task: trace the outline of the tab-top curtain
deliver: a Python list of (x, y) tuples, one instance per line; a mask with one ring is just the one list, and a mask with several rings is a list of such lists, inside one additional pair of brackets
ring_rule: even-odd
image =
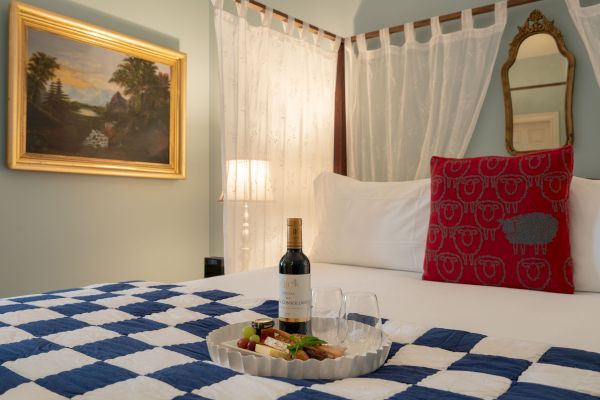
[(600, 86), (600, 4), (596, 4), (588, 7), (582, 7), (579, 0), (566, 0), (569, 12), (580, 35), (584, 43), (586, 48), (595, 73), (598, 85)]
[(313, 238), (313, 180), (320, 172), (333, 170), (333, 136), (336, 65), (339, 43), (324, 38), (321, 30), (318, 35), (311, 33), (306, 25), (299, 32), (292, 17), (282, 32), (272, 28), (272, 10), (268, 8), (262, 15), (262, 25), (256, 26), (247, 20), (248, 0), (242, 0), (236, 16), (223, 9), (223, 0), (213, 0), (216, 32), (220, 66), (224, 209), (224, 245), (226, 272), (232, 272), (255, 269), (275, 265), (286, 249), (286, 218), (291, 217), (303, 218), (304, 247), (309, 253)]
[(431, 19), (432, 37), (427, 43), (419, 43), (415, 37), (414, 24), (404, 24), (405, 43), (401, 46), (392, 45), (388, 28), (380, 31), (380, 48), (368, 50), (364, 35), (357, 35), (356, 50), (349, 39), (345, 41), (348, 166), (350, 176), (367, 181), (400, 181), (429, 177), (429, 162), (432, 155), (463, 157), (473, 133), (490, 81), (506, 19), (506, 2), (496, 3), (494, 25), (475, 29), (471, 10), (462, 11), (462, 30), (443, 34), (438, 17)]

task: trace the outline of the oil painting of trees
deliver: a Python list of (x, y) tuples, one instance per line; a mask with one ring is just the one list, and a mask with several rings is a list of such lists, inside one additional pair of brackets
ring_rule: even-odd
[(169, 164), (170, 98), (171, 72), (169, 66), (66, 38), (46, 32), (28, 28), (28, 58), (26, 66), (27, 113), (26, 122), (26, 149), (28, 153), (97, 158), (104, 159)]

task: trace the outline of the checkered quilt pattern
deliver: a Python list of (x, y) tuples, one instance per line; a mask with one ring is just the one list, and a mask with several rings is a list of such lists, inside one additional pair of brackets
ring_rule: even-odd
[(393, 342), (389, 358), (383, 367), (366, 376), (335, 381), (268, 378), (244, 375), (211, 363), (205, 340), (209, 332), (226, 324), (247, 321), (263, 316), (277, 317), (277, 301), (258, 299), (218, 290), (201, 291), (193, 286), (136, 282), (96, 285), (18, 298), (0, 299), (0, 399), (47, 400), (72, 399), (179, 400), (218, 399), (404, 399), (408, 400), (453, 399), (562, 399), (583, 400), (600, 398), (600, 354), (534, 343), (488, 337), (480, 334), (437, 328), (427, 328), (386, 321), (384, 328)]

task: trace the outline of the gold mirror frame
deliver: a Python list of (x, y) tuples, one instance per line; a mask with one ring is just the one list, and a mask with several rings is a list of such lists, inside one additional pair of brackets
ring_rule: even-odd
[(509, 78), (509, 71), (516, 60), (519, 49), (524, 40), (531, 36), (543, 33), (551, 35), (555, 40), (559, 51), (568, 61), (568, 66), (565, 97), (565, 111), (566, 141), (565, 145), (569, 144), (573, 144), (574, 138), (572, 113), (573, 91), (573, 87), (575, 67), (575, 58), (571, 52), (566, 48), (561, 31), (554, 25), (554, 21), (548, 20), (540, 10), (536, 9), (532, 11), (523, 25), (518, 27), (519, 31), (511, 43), (508, 58), (502, 68), (502, 78), (505, 106), (505, 139), (507, 151), (513, 155), (528, 153), (532, 151), (519, 151), (514, 148), (513, 137), (513, 109)]

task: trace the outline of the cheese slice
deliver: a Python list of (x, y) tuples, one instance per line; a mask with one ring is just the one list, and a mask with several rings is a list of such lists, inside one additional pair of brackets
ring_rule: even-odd
[(282, 341), (275, 339), (271, 337), (266, 337), (263, 344), (281, 351), (285, 353), (289, 353), (288, 348), (288, 344)]
[(273, 357), (280, 358), (288, 360), (291, 360), (289, 353), (284, 352), (280, 350), (264, 345), (258, 344), (256, 344), (255, 348), (255, 352), (265, 355)]

